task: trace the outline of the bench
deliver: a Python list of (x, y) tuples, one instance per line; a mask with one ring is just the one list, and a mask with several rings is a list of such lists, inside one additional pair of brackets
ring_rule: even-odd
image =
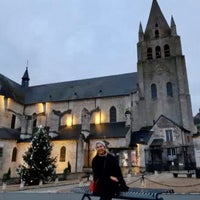
[[(128, 188), (130, 189), (126, 192), (121, 192), (113, 196), (113, 198), (117, 199), (121, 199), (138, 200), (163, 200), (163, 198), (158, 196), (161, 194), (166, 193), (171, 193), (175, 192), (171, 189), (172, 190), (164, 189), (156, 189), (138, 188)], [(76, 187), (72, 189), (72, 192), (84, 194), (83, 195), (81, 199), (82, 200), (83, 200), (86, 198), (89, 200), (91, 200), (91, 197), (97, 197), (99, 196), (95, 195), (90, 191), (88, 186), (82, 186), (80, 187)]]
[(174, 177), (177, 178), (179, 174), (180, 175), (185, 175), (189, 178), (192, 178), (192, 175), (195, 174), (194, 170), (182, 170), (180, 171), (174, 171), (172, 172)]

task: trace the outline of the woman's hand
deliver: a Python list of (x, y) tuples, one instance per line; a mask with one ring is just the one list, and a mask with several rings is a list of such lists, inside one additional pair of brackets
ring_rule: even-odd
[(112, 181), (119, 182), (118, 178), (113, 176), (110, 176), (110, 178)]

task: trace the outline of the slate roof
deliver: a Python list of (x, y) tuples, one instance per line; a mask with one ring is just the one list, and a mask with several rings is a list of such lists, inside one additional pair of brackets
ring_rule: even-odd
[(0, 75), (0, 95), (5, 95), (3, 96), (11, 98), (17, 102), (22, 103), (23, 105), (24, 101), (25, 93), (26, 89), (22, 87), (22, 86), (15, 82), (9, 79), (1, 74)]
[(137, 73), (130, 73), (126, 74), (117, 75), (102, 77), (73, 81), (57, 83), (50, 84), (31, 87), (30, 86), (26, 95), (25, 102), (27, 104), (32, 104), (38, 102), (50, 102), (72, 100), (76, 100), (93, 98), (113, 96), (128, 95), (132, 92), (135, 92), (137, 89)]
[(129, 146), (132, 147), (136, 146), (138, 144), (147, 144), (152, 134), (152, 132), (148, 130), (139, 130), (141, 131), (136, 131), (131, 133), (131, 138)]
[(18, 141), (19, 139), (20, 141), (20, 133), (19, 131), (15, 129), (11, 129), (3, 127), (1, 128), (0, 129), (0, 138), (2, 139), (9, 140), (13, 140), (13, 139)]
[(29, 87), (23, 87), (20, 85), (0, 74), (0, 94), (4, 95), (13, 99), (25, 105), (37, 103), (42, 102), (53, 102), (71, 100), (76, 100), (103, 97), (115, 96), (128, 95), (137, 91), (137, 72), (131, 73), (116, 75), (87, 79), (56, 83), (35, 86)]
[(154, 139), (150, 145), (152, 147), (162, 146), (162, 145), (164, 141), (165, 140), (161, 139), (157, 138), (159, 139)]
[(66, 140), (64, 139), (73, 140), (77, 140), (79, 138), (81, 131), (81, 125), (72, 125), (74, 126), (70, 127), (65, 126), (61, 127), (58, 133), (58, 134), (59, 135), (51, 140)]
[(91, 124), (91, 131), (90, 129), (91, 134), (90, 134), (89, 138), (93, 139), (112, 138), (121, 138), (125, 137), (127, 133), (130, 128), (125, 126), (125, 122), (116, 122), (114, 123), (106, 123), (100, 124), (94, 125), (96, 124)]
[[(114, 123), (104, 123), (96, 125), (95, 124), (91, 124), (90, 128), (91, 128), (89, 137), (87, 138), (92, 139), (118, 138), (125, 137), (129, 129), (130, 128), (125, 126), (125, 122), (116, 122)], [(66, 140), (64, 139), (76, 140), (79, 138), (81, 131), (81, 125), (74, 125), (71, 127), (67, 127), (65, 126), (60, 129), (57, 137), (53, 138), (53, 140)]]

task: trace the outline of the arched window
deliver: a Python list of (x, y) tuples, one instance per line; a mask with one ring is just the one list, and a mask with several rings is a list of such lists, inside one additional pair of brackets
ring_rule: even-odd
[(155, 100), (156, 98), (157, 100), (157, 89), (156, 84), (152, 84), (151, 87), (151, 98)]
[(156, 39), (159, 38), (159, 32), (158, 27), (159, 27), (157, 22), (155, 25), (155, 37)]
[(161, 58), (161, 50), (160, 46), (156, 46), (156, 50), (155, 48), (156, 54), (156, 58)]
[(12, 160), (10, 161), (15, 162), (16, 162), (17, 154), (17, 149), (18, 148), (14, 147), (12, 153)]
[(155, 30), (155, 37), (156, 39), (159, 38), (159, 30)]
[(37, 119), (34, 119), (33, 124), (33, 128), (37, 127)]
[(170, 55), (170, 50), (169, 45), (165, 44), (167, 45), (164, 45), (164, 53), (165, 57), (169, 57)]
[(156, 23), (155, 26), (155, 28), (158, 28), (158, 23)]
[(62, 146), (60, 150), (60, 162), (65, 162), (66, 152), (66, 147)]
[(11, 129), (14, 129), (15, 128), (16, 116), (14, 115), (12, 115), (11, 124)]
[(113, 105), (110, 109), (110, 122), (116, 122), (116, 109)]
[(148, 47), (150, 48), (147, 48), (147, 59), (149, 60), (153, 58), (152, 53), (152, 48)]
[(173, 97), (173, 92), (172, 83), (170, 82), (169, 81), (166, 85), (167, 92), (167, 96)]

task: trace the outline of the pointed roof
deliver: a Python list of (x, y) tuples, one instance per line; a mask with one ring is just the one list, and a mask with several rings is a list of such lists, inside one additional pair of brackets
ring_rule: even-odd
[(172, 15), (171, 20), (171, 35), (177, 35), (176, 25), (174, 19)]
[(144, 35), (142, 26), (141, 21), (139, 25), (139, 30), (138, 35), (139, 41), (143, 41), (144, 39)]
[(161, 120), (165, 120), (165, 123), (160, 123), (160, 125), (162, 128), (169, 127), (170, 127), (171, 124), (173, 124), (173, 125), (178, 127), (179, 128), (184, 132), (186, 133), (190, 133), (190, 131), (186, 129), (182, 126), (181, 126), (175, 122), (171, 119), (162, 114), (161, 114), (155, 122), (151, 130), (152, 130), (154, 126), (160, 122)]
[(30, 80), (28, 72), (28, 67), (26, 67), (26, 69), (22, 78), (22, 80), (28, 80), (29, 81)]
[(29, 80), (30, 80), (28, 72), (28, 68), (27, 66), (24, 74), (22, 78), (22, 83), (20, 84), (24, 87), (29, 87)]
[(169, 29), (169, 26), (159, 6), (157, 2), (157, 0), (153, 0), (151, 9), (148, 21), (146, 28), (145, 33), (149, 31), (152, 31), (153, 28), (154, 30), (156, 23), (160, 29)]
[(143, 30), (141, 22), (140, 21), (139, 28), (139, 33), (143, 34)]
[(176, 26), (173, 16), (171, 16), (171, 27), (175, 27)]

